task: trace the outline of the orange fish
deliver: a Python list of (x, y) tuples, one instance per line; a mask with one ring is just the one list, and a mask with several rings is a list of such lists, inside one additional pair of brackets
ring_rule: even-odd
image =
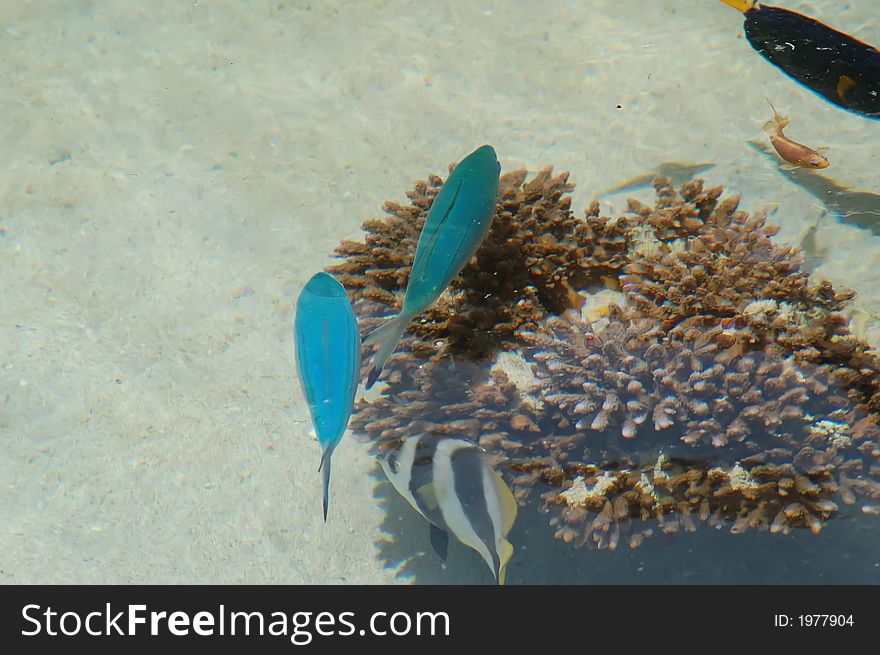
[(829, 160), (823, 155), (829, 149), (825, 147), (814, 149), (794, 141), (784, 135), (783, 130), (789, 123), (789, 119), (779, 114), (768, 100), (775, 117), (764, 124), (763, 130), (769, 134), (770, 142), (778, 154), (788, 164), (782, 165), (782, 169), (789, 170), (800, 168), (817, 169), (823, 169), (829, 166)]

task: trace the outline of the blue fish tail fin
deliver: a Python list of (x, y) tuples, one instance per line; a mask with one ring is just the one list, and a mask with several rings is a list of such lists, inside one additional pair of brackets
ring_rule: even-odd
[(401, 313), (389, 320), (366, 336), (364, 340), (364, 345), (377, 344), (377, 351), (370, 357), (370, 366), (367, 372), (365, 388), (369, 389), (379, 377), (387, 360), (395, 349), (406, 326), (412, 317)]
[(331, 457), (334, 449), (332, 446), (329, 446), (323, 451), (318, 471), (322, 473), (323, 495), (322, 504), (324, 521), (326, 522), (327, 518), (329, 499), (329, 492), (331, 465)]

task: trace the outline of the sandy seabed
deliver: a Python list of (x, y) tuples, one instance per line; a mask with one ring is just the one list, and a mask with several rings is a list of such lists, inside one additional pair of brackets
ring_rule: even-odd
[[(776, 160), (751, 144), (770, 115), (765, 96), (792, 119), (787, 134), (807, 144), (831, 146), (829, 176), (845, 187), (862, 190), (868, 211), (877, 206), (880, 124), (841, 111), (796, 85), (758, 57), (742, 38), (742, 17), (717, 0), (340, 2), (0, 0), (0, 139), (4, 161), (0, 172), (0, 581), (8, 583), (346, 583), (491, 581), (475, 554), (454, 548), (446, 570), (426, 558), (423, 577), (414, 576), (406, 560), (427, 550), (427, 528), (379, 482), (366, 446), (348, 437), (335, 453), (329, 522), (320, 520), (319, 446), (308, 438), (309, 418), (294, 372), (292, 330), (294, 302), (305, 280), (331, 262), (332, 249), (342, 238), (357, 238), (362, 220), (379, 214), (384, 199), (402, 200), (414, 181), (445, 168), (484, 142), (493, 144), (504, 168), (571, 170), (578, 208), (606, 189), (672, 161), (715, 164), (703, 177), (742, 195), (745, 209), (773, 206), (782, 242), (797, 244), (819, 218), (809, 254), (817, 275), (854, 289), (867, 316), (880, 312), (880, 240), (869, 213), (840, 219), (823, 210), (824, 187), (779, 171)], [(508, 575), (509, 581), (615, 581), (608, 563), (619, 562), (638, 581), (639, 554), (578, 553), (579, 576), (534, 578), (535, 549), (526, 534)], [(874, 0), (791, 2), (786, 4), (869, 40), (880, 41)], [(854, 578), (877, 569), (877, 529), (856, 543)], [(392, 557), (378, 555), (390, 542), (388, 522), (411, 521), (411, 544), (396, 537)], [(867, 337), (880, 344), (880, 330), (873, 319), (864, 322)], [(625, 206), (625, 193), (604, 198), (617, 209)], [(792, 548), (811, 543), (799, 534)]]

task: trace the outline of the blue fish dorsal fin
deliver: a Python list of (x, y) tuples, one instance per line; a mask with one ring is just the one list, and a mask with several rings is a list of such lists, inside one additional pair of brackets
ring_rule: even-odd
[(404, 311), (414, 316), (420, 313), (435, 301), (476, 252), (488, 233), (494, 215), (500, 176), (500, 169), (494, 149), (487, 144), (472, 152), (458, 163), (433, 201), (420, 236), (404, 301)]
[[(447, 182), (455, 182), (451, 196), (439, 197), (435, 199), (439, 216), (435, 221), (427, 221), (420, 238), (418, 246), (419, 250), (427, 254), (433, 253), (437, 251), (438, 240), (445, 228), (460, 196), (463, 180), (450, 178)], [(429, 272), (428, 266), (431, 261), (431, 256), (416, 257), (413, 266), (410, 277), (414, 284), (429, 285), (434, 284), (436, 296), (440, 294), (454, 275), (452, 269), (456, 264), (456, 254), (462, 248), (460, 244), (446, 259), (447, 265), (444, 272), (438, 276), (435, 272)]]

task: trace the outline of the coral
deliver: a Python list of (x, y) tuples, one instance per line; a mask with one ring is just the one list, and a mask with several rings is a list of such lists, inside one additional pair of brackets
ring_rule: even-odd
[(801, 364), (774, 343), (732, 354), (718, 341), (719, 331), (694, 333), (676, 326), (666, 333), (659, 322), (648, 318), (622, 323), (623, 310), (616, 310), (606, 328), (595, 330), (587, 323), (549, 319), (543, 331), (522, 335), (531, 346), (545, 409), (541, 439), (509, 455), (510, 466), (523, 474), (513, 480), (523, 497), (537, 480), (552, 488), (542, 495), (544, 509), (557, 511), (558, 537), (581, 544), (591, 538), (601, 546), (615, 547), (623, 535), (635, 546), (654, 531), (647, 519), (656, 519), (661, 530), (693, 529), (699, 519), (720, 527), (726, 520), (734, 533), (756, 526), (778, 531), (805, 526), (815, 532), (838, 510), (833, 497), (852, 504), (856, 497), (848, 489), (857, 477), (860, 495), (880, 499), (880, 483), (861, 475), (880, 476), (880, 435), (873, 418), (851, 404), (833, 378), (834, 366)]
[[(388, 366), (387, 385), (378, 398), (360, 404), (351, 426), (370, 435), (379, 451), (420, 430), (469, 437), (486, 448), (511, 484), (519, 503), (536, 502), (550, 517), (557, 537), (573, 544), (615, 548), (621, 541), (635, 547), (656, 531), (694, 530), (701, 522), (736, 533), (752, 528), (784, 533), (802, 527), (817, 533), (845, 504), (876, 508), (880, 495), (879, 360), (851, 332), (842, 311), (853, 293), (816, 282), (800, 270), (801, 253), (774, 243), (775, 228), (738, 208), (738, 199), (695, 180), (676, 190), (662, 177), (654, 182), (658, 198), (654, 208), (630, 200), (629, 211), (617, 217), (601, 216), (596, 202), (578, 219), (571, 213), (568, 176), (546, 169), (527, 182), (524, 171), (503, 175), (496, 217), (486, 242), (446, 295), (412, 325)], [(410, 193), (411, 205), (386, 204), (388, 219), (367, 221), (365, 243), (345, 242), (336, 252), (347, 260), (333, 268), (347, 286), (367, 329), (400, 305), (420, 226), (441, 181), (434, 176)]]
[[(572, 185), (568, 183), (568, 172), (554, 176), (548, 167), (526, 182), (526, 171), (509, 172), (501, 177), (496, 213), (490, 232), (472, 262), (466, 266), (439, 301), (414, 320), (409, 330), (420, 338), (413, 346), (420, 353), (441, 356), (436, 347), (473, 359), (489, 355), (500, 346), (514, 346), (516, 329), (535, 324), (546, 315), (578, 307), (582, 300), (577, 291), (603, 276), (615, 274), (623, 264), (627, 232), (593, 216), (586, 221), (577, 220), (570, 211)], [(365, 242), (345, 241), (337, 248), (336, 255), (345, 260), (328, 268), (348, 289), (357, 312), (367, 330), (380, 323), (375, 319), (400, 310), (421, 227), (443, 180), (431, 175), (427, 182), (419, 182), (408, 195), (411, 204), (385, 203), (386, 218), (365, 221)]]
[(666, 325), (687, 325), (697, 329), (721, 325), (729, 336), (735, 335), (741, 344), (754, 344), (761, 340), (773, 340), (793, 354), (798, 362), (829, 363), (838, 366), (836, 373), (860, 402), (873, 411), (880, 410), (880, 392), (877, 359), (867, 353), (867, 345), (850, 335), (846, 317), (839, 311), (854, 294), (848, 290), (835, 291), (830, 283), (811, 284), (808, 275), (800, 270), (802, 256), (798, 251), (773, 244), (771, 238), (778, 230), (765, 224), (765, 217), (737, 210), (739, 197), (733, 196), (720, 201), (720, 187), (704, 191), (700, 181), (687, 183), (678, 195), (665, 179), (657, 180), (658, 204), (653, 209), (631, 200), (628, 208), (651, 227), (659, 243), (650, 251), (628, 263), (620, 282), (640, 314), (661, 320)]
[[(468, 438), (493, 451), (511, 430), (519, 432), (534, 426), (534, 418), (518, 411), (520, 400), (516, 386), (509, 379), (506, 373), (500, 370), (490, 370), (486, 363), (457, 362), (452, 366), (447, 359), (427, 363), (417, 367), (401, 367), (394, 370), (387, 380), (387, 387), (379, 398), (370, 403), (363, 403), (351, 423), (351, 429), (370, 434), (378, 452), (391, 448), (410, 435), (425, 432)], [(503, 447), (514, 449), (518, 446), (516, 442), (504, 442)]]

